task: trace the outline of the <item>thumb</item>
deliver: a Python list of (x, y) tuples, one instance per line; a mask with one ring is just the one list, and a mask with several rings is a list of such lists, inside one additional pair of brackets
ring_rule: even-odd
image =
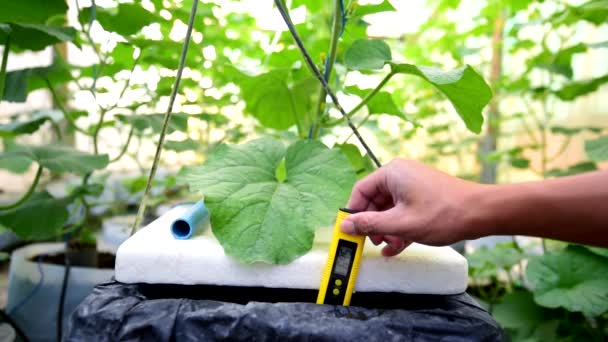
[(341, 228), (344, 233), (355, 235), (399, 235), (399, 232), (402, 228), (403, 223), (400, 222), (402, 214), (396, 206), (386, 211), (370, 211), (353, 214), (344, 219), (341, 224)]

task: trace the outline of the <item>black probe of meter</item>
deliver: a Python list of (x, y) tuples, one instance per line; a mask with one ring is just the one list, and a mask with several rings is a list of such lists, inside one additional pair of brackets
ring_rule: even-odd
[[(331, 240), (326, 263), (322, 276), (316, 304), (350, 305), (352, 295), (357, 277), (366, 236), (358, 236), (346, 234), (341, 231), (340, 225), (344, 218), (356, 211), (342, 207), (338, 212)], [(335, 93), (331, 90), (324, 77), (306, 50), (281, 0), (274, 0), (289, 30), (304, 58), (306, 63), (332, 100), (335, 106), (342, 115), (355, 135), (377, 167), (381, 167), (380, 163), (360, 134), (339, 102)]]

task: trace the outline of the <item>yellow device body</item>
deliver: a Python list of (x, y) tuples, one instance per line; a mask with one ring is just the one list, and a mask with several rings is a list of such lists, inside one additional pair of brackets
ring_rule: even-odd
[(334, 227), (327, 260), (322, 276), (321, 282), (317, 299), (317, 304), (329, 304), (346, 306), (350, 305), (352, 294), (354, 290), (365, 241), (365, 236), (356, 236), (343, 233), (340, 228), (341, 221), (355, 211), (347, 209), (339, 209)]

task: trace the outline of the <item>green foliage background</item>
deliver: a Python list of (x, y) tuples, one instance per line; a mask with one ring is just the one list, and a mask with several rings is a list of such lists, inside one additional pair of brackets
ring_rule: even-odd
[[(495, 182), (519, 176), (541, 179), (597, 170), (608, 157), (608, 136), (604, 125), (580, 126), (557, 123), (563, 106), (605, 89), (608, 74), (582, 78), (575, 67), (577, 58), (608, 47), (605, 41), (592, 41), (577, 32), (606, 29), (608, 3), (604, 0), (580, 1), (427, 1), (428, 18), (415, 33), (394, 37), (370, 37), (367, 32), (369, 15), (395, 10), (390, 1), (384, 0), (372, 4), (344, 1), (345, 22), (341, 20), (339, 1), (292, 0), (291, 9), (306, 7), (306, 22), (295, 25), (316, 64), (329, 75), (329, 84), (341, 95), (358, 99), (348, 115), (381, 152), (381, 157), (413, 157), (436, 166), (455, 165), (454, 173), (468, 179)], [(0, 206), (0, 224), (26, 239), (48, 239), (88, 229), (98, 196), (105, 190), (109, 164), (132, 159), (145, 171), (148, 163), (139, 157), (142, 144), (155, 142), (161, 127), (163, 111), (173, 84), (182, 43), (170, 38), (172, 30), (187, 22), (192, 0), (176, 1), (115, 2), (109, 7), (94, 6), (77, 8), (74, 20), (67, 19), (68, 5), (62, 0), (3, 1), (0, 16), (0, 44), (4, 45), (0, 75), (1, 101), (24, 102), (33, 90), (45, 90), (53, 97), (53, 108), (17, 113), (0, 124), (3, 151), (0, 155), (0, 168), (23, 174), (33, 166), (38, 170), (31, 187), (15, 202)], [(344, 161), (343, 170), (362, 177), (374, 168), (350, 136), (341, 134), (344, 124), (305, 65), (288, 32), (265, 30), (250, 13), (240, 10), (240, 1), (200, 2), (180, 93), (169, 131), (183, 133), (180, 138), (170, 137), (163, 149), (195, 154), (200, 161), (225, 148), (221, 143), (237, 143), (260, 136), (277, 138), (290, 145), (309, 138), (325, 142)], [(600, 272), (608, 262), (605, 250), (545, 241), (537, 254), (514, 242), (470, 254), (471, 293), (478, 297), (515, 340), (604, 340), (607, 334), (608, 272)], [(6, 71), (6, 60), (24, 52), (50, 49), (54, 55), (52, 65)], [(50, 177), (77, 174), (81, 180), (63, 197), (54, 197), (43, 188)], [(564, 164), (564, 151), (584, 136), (586, 157)], [(65, 48), (88, 51), (94, 58), (86, 62), (66, 59)], [(51, 138), (36, 147), (28, 145), (27, 136), (50, 132)], [(141, 192), (146, 178), (139, 177), (124, 183), (134, 193)], [(158, 80), (140, 83), (131, 81), (136, 73), (156, 74)], [(75, 94), (86, 94), (92, 103), (82, 108), (75, 106)], [(74, 144), (74, 136), (87, 138), (91, 149), (79, 150)], [(175, 178), (168, 178), (157, 185), (165, 190), (175, 188)], [(352, 84), (352, 77), (374, 79), (375, 85)], [(118, 148), (107, 148), (105, 138), (119, 136)], [(285, 175), (278, 177), (280, 165), (272, 165), (277, 182), (285, 181)], [(284, 262), (304, 252), (305, 248), (278, 262)]]

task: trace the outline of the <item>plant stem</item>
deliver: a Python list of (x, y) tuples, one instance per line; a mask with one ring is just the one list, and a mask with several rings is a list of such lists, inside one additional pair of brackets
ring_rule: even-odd
[(99, 120), (97, 124), (93, 133), (93, 143), (95, 154), (99, 153), (98, 152), (98, 143), (99, 133), (102, 127), (104, 120), (105, 114), (109, 111), (116, 108), (118, 106), (130, 84), (131, 78), (135, 68), (137, 65), (141, 56), (141, 52), (135, 60), (130, 70), (129, 78), (126, 81), (120, 93), (118, 98), (115, 103), (111, 106), (107, 108), (103, 108), (102, 109), (100, 105), (100, 111), (101, 109)]
[(550, 163), (554, 161), (562, 155), (570, 145), (572, 138), (571, 136), (568, 136), (564, 141), (557, 152), (552, 156), (548, 158), (548, 162)]
[(350, 119), (342, 106), (341, 106), (337, 97), (332, 91), (306, 49), (293, 23), (289, 17), (285, 5), (279, 0), (275, 0), (275, 4), (276, 4), (282, 17), (288, 28), (298, 48), (303, 56), (305, 61), (317, 79), (322, 85), (332, 100), (336, 108), (346, 120), (348, 125), (354, 133), (357, 138), (366, 151), (369, 156), (377, 167), (381, 167), (381, 164), (373, 152), (362, 137)]
[[(383, 88), (386, 84), (396, 73), (392, 72), (386, 75), (376, 87), (362, 99), (360, 103), (359, 103), (351, 110), (347, 114), (348, 117), (351, 118), (364, 106)], [(344, 120), (344, 116), (332, 122), (326, 124), (325, 127), (329, 127), (334, 126), (340, 123)]]
[(30, 186), (28, 190), (20, 199), (13, 203), (8, 205), (4, 205), (0, 206), (0, 210), (7, 210), (15, 208), (19, 206), (23, 203), (29, 199), (34, 192), (39, 182), (42, 173), (43, 167), (39, 166), (37, 171), (33, 182)]
[(134, 70), (138, 64), (141, 57), (143, 53), (143, 49), (141, 49), (139, 54), (137, 58), (134, 61), (132, 66), (130, 70), (129, 78), (127, 79), (125, 84), (122, 89), (117, 100), (113, 105), (106, 109), (109, 111), (118, 107), (119, 103), (122, 99), (127, 90), (130, 85), (131, 79), (133, 75)]
[(63, 135), (61, 131), (61, 128), (58, 123), (57, 124), (53, 119), (49, 120), (57, 138), (59, 141), (63, 140)]
[(94, 154), (98, 154), (99, 150), (98, 145), (99, 131), (100, 133), (103, 124), (105, 115), (108, 112), (104, 109), (102, 109), (100, 113), (100, 116), (97, 124), (93, 132), (92, 138), (93, 142)]
[[(369, 112), (364, 118), (356, 127), (358, 129), (359, 129), (368, 121), (371, 116), (371, 115)], [(351, 132), (348, 137), (344, 140), (342, 144), (346, 144), (352, 137), (353, 136), (353, 132)]]
[(395, 74), (392, 70), (389, 74), (387, 74), (375, 88), (363, 98), (361, 102), (350, 111), (349, 110), (348, 116), (351, 117), (357, 112), (373, 98), (386, 84)]
[(143, 194), (136, 218), (131, 231), (130, 235), (133, 235), (138, 228), (143, 218), (146, 207), (146, 201), (152, 185), (160, 159), (164, 140), (171, 116), (172, 110), (180, 83), (188, 49), (198, 5), (198, 1), (193, 1), (186, 35), (181, 54), (180, 61), (167, 110), (165, 114), (154, 159), (147, 181), (146, 187)]
[(77, 131), (82, 133), (86, 135), (90, 135), (90, 132), (87, 131), (77, 126), (74, 120), (68, 113), (64, 106), (62, 105), (60, 100), (53, 86), (48, 78), (45, 78), (45, 80), (47, 87), (51, 93), (56, 105), (64, 115), (64, 117), (69, 124), (71, 126)]
[[(342, 9), (341, 0), (334, 0), (334, 8), (331, 33), (329, 53), (327, 57), (326, 56), (324, 75), (327, 83), (331, 77), (331, 73), (336, 60), (338, 41), (339, 43), (340, 34), (343, 28), (342, 19)], [(313, 119), (311, 127), (312, 131), (309, 137), (313, 139), (318, 137), (320, 130), (319, 121), (325, 110), (326, 106), (326, 101), (327, 93), (323, 86), (320, 90), (316, 114)]]
[(5, 84), (6, 76), (7, 63), (9, 55), (10, 47), (10, 32), (7, 36), (4, 47), (3, 53), (2, 64), (0, 68), (0, 101), (2, 101), (3, 100)]
[(126, 143), (124, 145), (118, 155), (111, 159), (110, 158), (110, 163), (113, 163), (117, 161), (122, 158), (128, 149), (129, 146), (134, 132), (134, 127), (131, 127), (131, 128), (128, 135)]
[(487, 113), (486, 135), (480, 140), (479, 151), (481, 162), (480, 183), (492, 184), (497, 182), (498, 174), (497, 162), (492, 162), (487, 160), (487, 155), (496, 151), (498, 146), (498, 138), (500, 131), (499, 126), (500, 120), (499, 95), (499, 84), (503, 67), (503, 39), (506, 13), (503, 9), (494, 20), (492, 40), (492, 51), (490, 80), (494, 93), (493, 97), (489, 105), (489, 109)]

